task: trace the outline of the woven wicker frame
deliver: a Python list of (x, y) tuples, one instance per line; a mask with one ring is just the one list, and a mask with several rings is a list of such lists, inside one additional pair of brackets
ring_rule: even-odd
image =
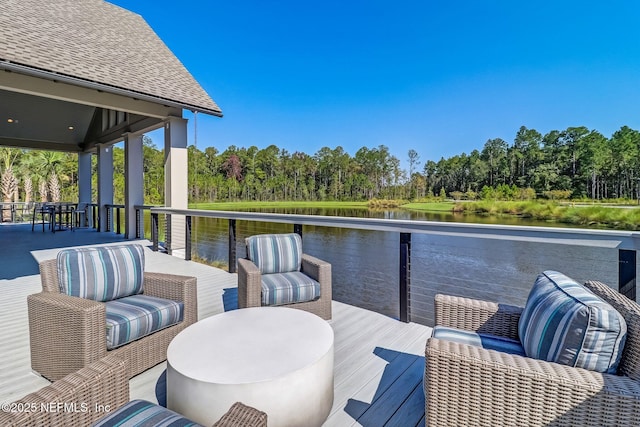
[(107, 410), (112, 411), (129, 401), (129, 382), (127, 365), (123, 359), (113, 356), (108, 356), (41, 389), (24, 397), (18, 401), (14, 402), (16, 409), (23, 408), (14, 412), (4, 411), (0, 412), (0, 425), (7, 427), (55, 426), (86, 426), (104, 416)]
[[(321, 295), (319, 299), (315, 301), (286, 305), (284, 306), (299, 309), (313, 313), (326, 320), (331, 319), (332, 315), (331, 309), (332, 291), (331, 264), (309, 255), (303, 253), (302, 260), (302, 272), (320, 283), (320, 291)], [(257, 266), (251, 261), (247, 259), (238, 259), (238, 304), (239, 308), (256, 307), (261, 307), (261, 274)]]
[(196, 277), (144, 272), (144, 295), (152, 296), (184, 302), (184, 319), (179, 324), (169, 327), (110, 351), (106, 347), (106, 315), (104, 303), (61, 294), (59, 290), (55, 260), (48, 260), (40, 263), (40, 270), (43, 292), (29, 296), (27, 300), (28, 305), (31, 359), (32, 369), (48, 379), (55, 381), (108, 355), (118, 356), (127, 361), (129, 372), (127, 376), (132, 377), (166, 360), (166, 350), (171, 340), (181, 331), (197, 321)]
[(267, 427), (267, 414), (249, 406), (245, 405), (240, 402), (236, 402), (231, 407), (228, 412), (224, 414), (222, 418), (213, 425), (213, 427)]
[[(425, 374), (424, 378), (426, 426), (470, 425), (533, 426), (621, 426), (640, 425), (640, 382), (626, 375), (630, 372), (637, 372), (640, 353), (640, 306), (600, 282), (587, 282), (586, 286), (620, 311), (627, 321), (628, 337), (620, 368), (621, 375), (602, 374), (581, 369), (432, 338), (427, 341)], [(455, 297), (438, 295), (436, 299), (436, 324), (508, 336), (517, 338), (517, 324), (520, 308)]]

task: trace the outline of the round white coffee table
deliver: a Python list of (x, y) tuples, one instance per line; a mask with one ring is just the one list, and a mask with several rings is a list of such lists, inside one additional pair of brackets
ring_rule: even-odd
[(173, 339), (167, 350), (167, 407), (203, 425), (212, 425), (237, 401), (267, 413), (269, 426), (321, 426), (328, 416), (333, 403), (333, 384), (334, 334), (329, 324), (316, 315), (296, 309), (275, 307), (261, 307), (236, 310), (209, 317), (188, 327)]

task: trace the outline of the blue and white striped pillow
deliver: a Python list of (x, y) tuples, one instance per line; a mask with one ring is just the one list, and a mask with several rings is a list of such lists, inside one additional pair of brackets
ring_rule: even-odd
[(262, 274), (281, 273), (300, 271), (302, 258), (302, 241), (300, 236), (296, 233), (291, 233), (287, 234), (265, 234), (250, 236), (245, 239), (247, 250), (247, 256), (259, 269)]
[(57, 268), (60, 290), (64, 294), (104, 302), (132, 295), (143, 293), (144, 251), (142, 245), (129, 245), (85, 248), (62, 250), (57, 257)]
[(610, 305), (567, 276), (555, 271), (546, 271), (539, 275), (530, 293), (519, 323), (519, 336), (527, 356), (534, 358), (605, 373), (616, 373), (626, 337), (627, 328), (624, 318)]

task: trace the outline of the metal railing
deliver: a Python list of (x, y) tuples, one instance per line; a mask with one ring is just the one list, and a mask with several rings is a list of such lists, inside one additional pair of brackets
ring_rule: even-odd
[[(398, 275), (399, 315), (400, 320), (407, 322), (412, 320), (412, 305), (424, 305), (432, 290), (426, 290), (421, 286), (412, 293), (412, 237), (425, 235), (435, 237), (474, 239), (491, 239), (506, 244), (513, 242), (525, 244), (566, 245), (617, 251), (618, 271), (618, 290), (635, 301), (636, 295), (636, 253), (640, 244), (640, 233), (628, 231), (596, 230), (523, 226), (513, 226), (365, 218), (264, 213), (183, 209), (175, 209), (163, 207), (151, 207), (151, 238), (154, 252), (160, 250), (160, 215), (165, 216), (164, 247), (167, 253), (173, 254), (171, 228), (172, 218), (184, 218), (184, 241), (177, 246), (184, 249), (184, 258), (190, 261), (192, 254), (192, 218), (207, 218), (226, 219), (228, 223), (228, 268), (231, 273), (236, 273), (237, 221), (289, 224), (293, 226), (292, 231), (302, 235), (303, 226), (328, 227), (343, 229), (376, 231), (397, 234)], [(425, 281), (423, 271), (413, 279), (421, 283)], [(427, 309), (415, 308), (421, 312)]]

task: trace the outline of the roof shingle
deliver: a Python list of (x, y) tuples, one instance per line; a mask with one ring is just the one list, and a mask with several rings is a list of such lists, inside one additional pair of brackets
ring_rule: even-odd
[(167, 100), (218, 116), (222, 111), (195, 79), (156, 34), (141, 16), (101, 0), (1, 0), (0, 5), (0, 60), (12, 62), (34, 68), (73, 77)]

